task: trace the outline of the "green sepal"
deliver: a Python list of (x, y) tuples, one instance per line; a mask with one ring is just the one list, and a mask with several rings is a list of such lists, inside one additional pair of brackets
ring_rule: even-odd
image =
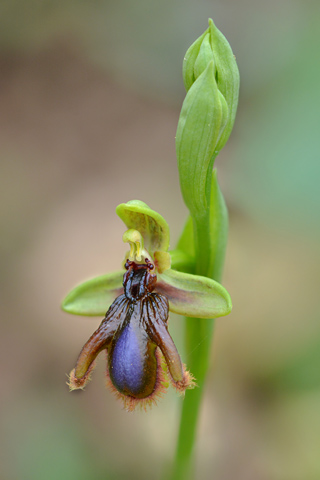
[(218, 89), (215, 77), (214, 64), (211, 60), (206, 69), (194, 83), (188, 92), (184, 101), (179, 119), (176, 137), (176, 148), (181, 189), (185, 203), (193, 216), (202, 217), (206, 209), (208, 202), (206, 187), (207, 177), (212, 168), (213, 160), (217, 153), (215, 149), (227, 119), (226, 103)]
[(163, 294), (168, 298), (170, 311), (189, 317), (208, 318), (214, 318), (227, 315), (231, 312), (232, 304), (230, 296), (226, 289), (221, 284), (209, 278), (180, 272), (170, 269), (159, 276), (156, 288), (158, 292)]
[(77, 315), (94, 316), (104, 316), (109, 307), (118, 295), (119, 296), (123, 291), (123, 280), (124, 270), (121, 270), (97, 277), (84, 282), (79, 285), (72, 290), (63, 301), (61, 307), (65, 312)]
[(124, 222), (128, 229), (133, 229), (139, 231), (143, 237), (144, 241), (144, 245), (147, 250), (151, 252), (160, 251), (167, 251), (169, 247), (170, 237), (169, 226), (162, 216), (147, 206), (144, 202), (137, 200), (126, 202), (117, 206), (116, 212), (123, 222)]

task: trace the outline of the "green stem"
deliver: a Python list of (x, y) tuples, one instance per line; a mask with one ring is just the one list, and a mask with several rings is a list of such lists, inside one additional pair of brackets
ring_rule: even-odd
[[(188, 368), (196, 378), (197, 388), (187, 392), (183, 403), (175, 461), (171, 480), (187, 480), (193, 477), (192, 473), (193, 467), (193, 452), (196, 438), (198, 421), (207, 373), (210, 365), (210, 355), (214, 324), (214, 320), (186, 318), (186, 357)], [(209, 208), (205, 215), (200, 219), (193, 220), (195, 250), (196, 254), (196, 273), (221, 281), (227, 240), (228, 218), (226, 206), (217, 182), (216, 171), (213, 171)]]
[(175, 462), (172, 474), (172, 480), (187, 480), (192, 478), (193, 464), (192, 466), (193, 452), (196, 438), (198, 421), (203, 395), (206, 376), (208, 370), (213, 331), (214, 324), (213, 320), (186, 318), (186, 331), (187, 351), (191, 352), (187, 357), (188, 368), (196, 378), (197, 388), (191, 391), (187, 391), (182, 408), (179, 434), (176, 452)]

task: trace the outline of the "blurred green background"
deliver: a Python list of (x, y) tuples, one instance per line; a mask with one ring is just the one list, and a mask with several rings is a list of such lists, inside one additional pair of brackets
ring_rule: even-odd
[[(181, 72), (183, 56), (190, 44), (205, 30), (210, 16), (232, 45), (241, 72), (241, 97), (233, 135), (215, 163), (230, 211), (230, 235), (223, 283), (233, 296), (234, 310), (230, 316), (216, 321), (212, 368), (205, 395), (196, 450), (196, 479), (243, 480), (320, 480), (320, 325), (319, 318), (320, 156), (320, 60), (320, 3), (312, 0), (235, 0), (117, 1), (3, 0), (0, 5), (0, 131), (1, 307), (0, 359), (1, 363), (0, 480), (42, 480), (159, 479), (167, 470), (174, 452), (181, 400), (171, 391), (151, 412), (127, 414), (104, 386), (104, 357), (100, 361), (86, 392), (69, 393), (65, 381), (83, 344), (101, 320), (68, 316), (59, 310), (60, 301), (77, 282), (118, 268), (126, 249), (121, 240), (124, 228), (114, 212), (117, 204), (139, 197), (164, 216), (171, 226), (174, 246), (187, 213), (180, 196), (174, 144), (175, 131), (184, 94)], [(183, 353), (183, 320), (172, 315), (169, 329)]]

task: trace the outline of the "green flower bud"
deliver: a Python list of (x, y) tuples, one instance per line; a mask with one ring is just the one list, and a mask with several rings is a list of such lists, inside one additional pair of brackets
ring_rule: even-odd
[(220, 140), (218, 150), (221, 150), (230, 135), (235, 118), (238, 103), (239, 83), (239, 73), (235, 58), (228, 42), (222, 33), (216, 27), (211, 19), (209, 19), (209, 27), (191, 46), (188, 50), (185, 56), (183, 66), (183, 78), (186, 90), (188, 91), (192, 85), (206, 68), (210, 61), (213, 61), (215, 66), (215, 76), (218, 88), (224, 97), (230, 110), (227, 125), (223, 135), (223, 140)]
[(237, 108), (239, 87), (239, 74), (236, 62), (230, 46), (225, 38), (210, 19), (208, 29), (191, 45), (186, 54), (183, 66), (183, 77), (187, 94), (182, 107), (177, 130), (176, 141), (176, 147), (181, 188), (185, 202), (193, 216), (202, 216), (209, 202), (211, 183), (211, 176), (214, 160), (229, 138), (234, 122)]

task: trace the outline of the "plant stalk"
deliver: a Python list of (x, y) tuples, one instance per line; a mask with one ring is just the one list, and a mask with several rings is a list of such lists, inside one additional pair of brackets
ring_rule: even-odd
[[(188, 367), (196, 379), (197, 388), (187, 391), (183, 402), (175, 460), (172, 473), (171, 480), (188, 480), (193, 478), (193, 460), (194, 446), (196, 441), (197, 429), (207, 373), (210, 366), (210, 357), (214, 325), (214, 319), (186, 318), (186, 359)], [(205, 216), (197, 220), (193, 219), (194, 238), (196, 257), (196, 274), (206, 276), (221, 282), (227, 240), (228, 226), (228, 215), (225, 203), (217, 181), (215, 169), (212, 178), (209, 207)]]

